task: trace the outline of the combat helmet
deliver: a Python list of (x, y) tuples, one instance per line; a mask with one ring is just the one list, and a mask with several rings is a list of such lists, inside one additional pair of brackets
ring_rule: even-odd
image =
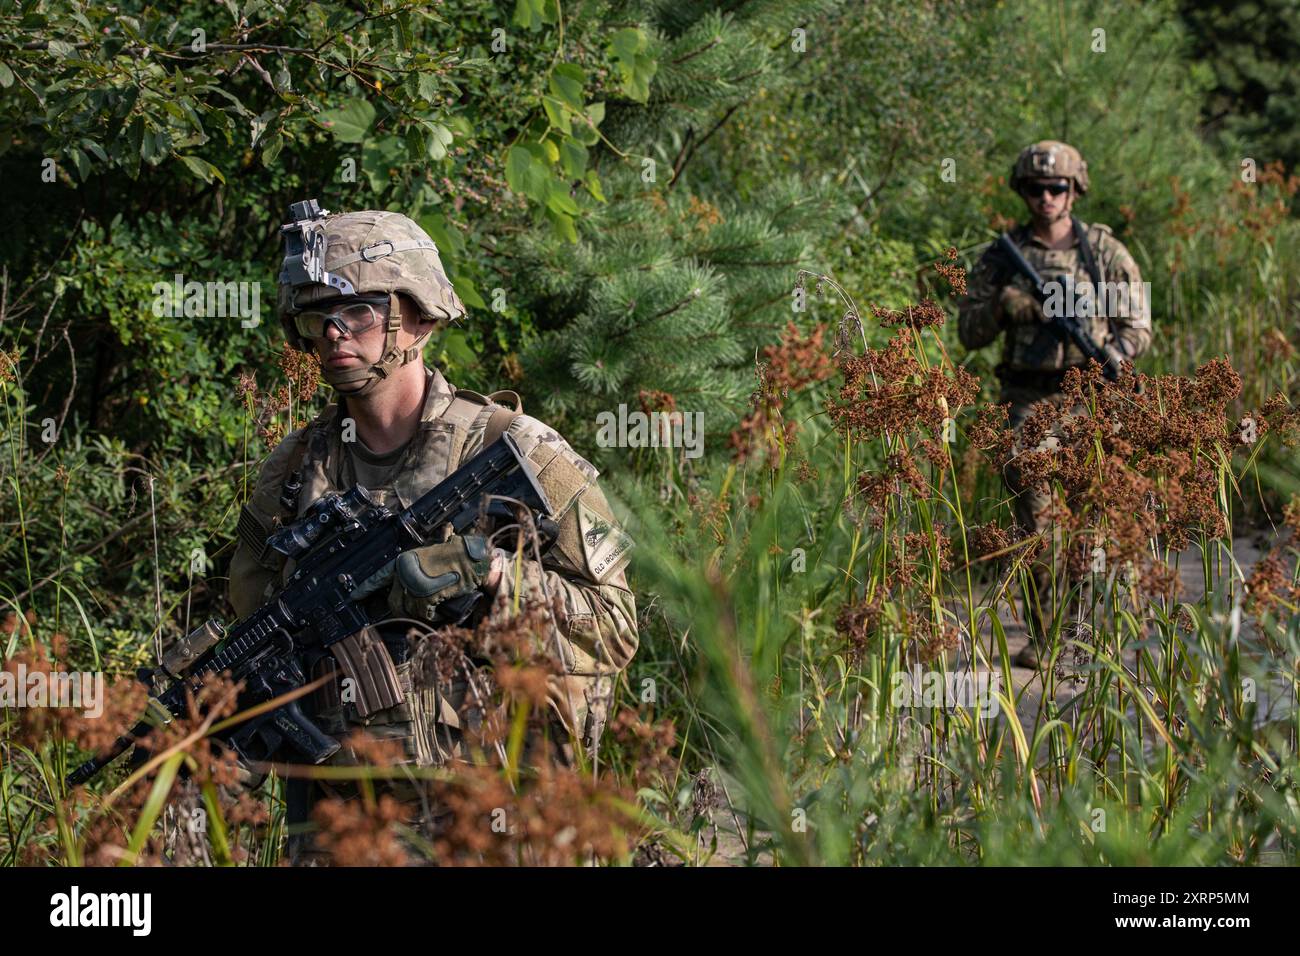
[(363, 396), (398, 367), (419, 358), (431, 328), (406, 351), (396, 347), (402, 317), (396, 295), (403, 292), (416, 302), (424, 320), (456, 320), (466, 311), (444, 271), (435, 242), (412, 219), (396, 212), (369, 210), (332, 215), (313, 199), (290, 205), (287, 223), (280, 228), (285, 240), (285, 255), (278, 278), (277, 311), (288, 342), (302, 351), (311, 348), (294, 327), (293, 315), (311, 304), (339, 296), (387, 293), (390, 299), (384, 350), (379, 362), (364, 368), (322, 371), (323, 378), (336, 388), (364, 381), (362, 387), (346, 394)]
[(1019, 191), (1021, 182), (1026, 179), (1055, 177), (1073, 179), (1077, 194), (1081, 196), (1087, 194), (1089, 183), (1086, 163), (1076, 148), (1062, 142), (1049, 140), (1035, 143), (1022, 150), (1013, 166), (1010, 183), (1012, 190)]

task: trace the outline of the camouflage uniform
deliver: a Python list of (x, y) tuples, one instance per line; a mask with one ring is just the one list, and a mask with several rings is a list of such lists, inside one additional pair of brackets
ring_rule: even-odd
[[(1024, 423), (1043, 402), (1059, 408), (1063, 405), (1062, 382), (1066, 369), (1087, 364), (1077, 345), (1050, 325), (1039, 320), (1014, 322), (1004, 312), (1001, 293), (1009, 285), (1031, 294), (1029, 280), (1005, 266), (994, 247), (989, 249), (972, 270), (959, 314), (959, 338), (966, 349), (983, 348), (1005, 333), (1001, 362), (995, 368), (1001, 383), (1000, 403), (1009, 403), (1009, 425), (1019, 434)], [(1077, 317), (1097, 345), (1113, 347), (1130, 360), (1142, 355), (1151, 343), (1150, 305), (1143, 292), (1140, 273), (1132, 256), (1107, 225), (1076, 223), (1087, 239), (1101, 283), (1122, 283), (1130, 295), (1125, 308), (1096, 309), (1094, 315)], [(1024, 224), (1008, 233), (1024, 256), (1045, 280), (1070, 275), (1076, 285), (1093, 282), (1076, 236), (1068, 249), (1050, 249)], [(1019, 178), (1033, 176), (1073, 178), (1079, 195), (1087, 191), (1086, 163), (1066, 144), (1045, 141), (1025, 149), (1012, 171), (1013, 188)], [(1062, 543), (1051, 520), (1052, 493), (1046, 486), (1024, 486), (1013, 463), (1003, 473), (1008, 489), (1015, 496), (1014, 509), (1019, 524), (1029, 531), (1052, 531), (1058, 553)], [(1049, 549), (1033, 568), (1038, 608), (1029, 610), (1028, 617), (1041, 636), (1050, 620), (1054, 575)], [(1049, 446), (1057, 437), (1050, 434), (1037, 448)]]
[[(369, 490), (380, 503), (395, 509), (406, 507), (506, 430), (533, 466), (559, 528), (558, 538), (540, 562), (524, 561), (523, 586), (559, 598), (557, 621), (565, 675), (551, 682), (549, 697), (557, 725), (593, 751), (602, 731), (617, 673), (629, 663), (638, 646), (635, 602), (623, 570), (631, 542), (621, 530), (597, 482), (597, 471), (549, 426), (481, 395), (452, 387), (438, 370), (426, 368), (426, 391), (419, 427), (407, 446), (381, 458), (389, 467), (365, 463), (355, 441), (343, 440), (348, 401), (342, 394), (306, 427), (290, 433), (270, 454), (240, 515), (237, 548), (230, 567), (230, 600), (241, 619), (261, 605), (293, 573), (294, 561), (267, 547), (267, 537), (287, 522), (302, 516), (316, 499), (356, 484), (358, 470), (387, 479)], [(365, 599), (379, 626), (306, 663), (313, 678), (334, 671), (334, 680), (316, 692), (307, 707), (326, 732), (341, 740), (360, 727), (371, 736), (401, 741), (407, 763), (430, 767), (464, 755), (461, 721), (466, 716), (466, 680), (458, 679), (450, 686), (425, 687), (412, 678), (414, 650), (407, 638), (412, 618), (423, 619), (434, 607), (406, 590), (396, 574), (390, 587)], [(341, 692), (341, 667), (365, 686), (383, 683), (395, 670), (398, 704), (371, 711)], [(290, 811), (300, 822), (313, 802), (329, 791), (348, 796), (354, 788), (290, 782)], [(311, 848), (291, 838), (291, 857), (298, 863), (311, 858)], [(337, 764), (364, 763), (345, 746), (330, 761)], [(510, 599), (515, 579), (507, 569), (498, 596)], [(436, 302), (460, 305), (453, 293), (435, 290)], [(396, 786), (399, 797), (411, 800), (411, 789)], [(402, 216), (401, 228), (419, 229)]]

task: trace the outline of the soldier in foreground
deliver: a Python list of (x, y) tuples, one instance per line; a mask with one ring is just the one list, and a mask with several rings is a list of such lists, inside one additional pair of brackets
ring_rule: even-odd
[[(1121, 360), (1132, 361), (1145, 352), (1151, 341), (1150, 309), (1136, 262), (1106, 224), (1085, 224), (1072, 215), (1073, 202), (1089, 190), (1087, 166), (1079, 152), (1063, 142), (1043, 141), (1024, 148), (1013, 166), (1010, 186), (1024, 199), (1030, 220), (1010, 232), (1009, 238), (1038, 273), (1060, 284), (1063, 302), (1074, 303), (1079, 289), (1092, 293), (1078, 320), (1093, 344)], [(1062, 383), (1067, 369), (1086, 365), (1085, 353), (1056, 326), (1025, 278), (1008, 267), (996, 248), (989, 249), (974, 268), (959, 314), (959, 339), (967, 349), (982, 348), (1005, 334), (1002, 359), (995, 369), (1001, 383), (1000, 403), (1010, 403), (1010, 426), (1018, 433), (1031, 414), (1044, 403), (1063, 407)], [(1062, 545), (1060, 536), (1037, 560), (1032, 569), (1033, 586), (1025, 607), (1030, 641), (1013, 661), (1019, 666), (1037, 668), (1055, 612), (1055, 597), (1061, 583), (1052, 556)], [(1055, 532), (1051, 518), (1052, 492), (1045, 486), (1025, 486), (1013, 465), (1003, 473), (1019, 524), (1030, 532)]]
[[(383, 210), (327, 215), (312, 203), (296, 204), (284, 232), (293, 237), (280, 274), (277, 308), (289, 343), (315, 352), (337, 397), (308, 427), (291, 432), (269, 455), (239, 519), (237, 548), (230, 567), (230, 599), (240, 619), (255, 611), (289, 577), (294, 562), (267, 545), (267, 538), (326, 494), (361, 484), (383, 505), (404, 508), (506, 432), (533, 465), (558, 525), (554, 545), (538, 560), (525, 556), (521, 588), (554, 598), (564, 674), (549, 681), (548, 695), (557, 729), (593, 754), (609, 708), (613, 677), (630, 661), (638, 645), (635, 603), (622, 570), (630, 547), (596, 481), (597, 471), (544, 423), (476, 393), (456, 388), (421, 360), (422, 347), (434, 330), (466, 313), (442, 267), (434, 242), (408, 217)], [(354, 597), (366, 600), (378, 624), (334, 645), (309, 676), (332, 676), (305, 707), (327, 733), (343, 742), (354, 729), (402, 743), (406, 763), (435, 766), (465, 756), (466, 681), (426, 688), (412, 681), (413, 623), (422, 639), (434, 640), (432, 624), (442, 603), (482, 594), (468, 627), (516, 587), (515, 560), (482, 535), (466, 533), (404, 553), (386, 574), (360, 584)], [(316, 853), (302, 827), (314, 802), (328, 795), (350, 796), (349, 787), (296, 777), (288, 785), (291, 862), (306, 862)], [(366, 761), (345, 745), (330, 761), (345, 764)]]

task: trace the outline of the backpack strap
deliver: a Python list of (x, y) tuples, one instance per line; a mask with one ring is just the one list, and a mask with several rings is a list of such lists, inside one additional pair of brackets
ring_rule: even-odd
[[(462, 463), (501, 437), (511, 424), (522, 412), (522, 401), (516, 393), (508, 391), (499, 391), (486, 396), (468, 389), (457, 389), (452, 403), (442, 417), (465, 429), (466, 438), (458, 457), (458, 463)], [(497, 403), (499, 398), (514, 398), (516, 408), (505, 407)]]
[[(493, 410), (485, 425), (483, 443), (486, 447), (497, 441), (515, 419), (522, 414), (522, 400), (518, 394), (510, 390), (500, 390), (490, 394), (488, 398), (493, 403)], [(513, 404), (506, 406), (502, 399), (513, 399)]]

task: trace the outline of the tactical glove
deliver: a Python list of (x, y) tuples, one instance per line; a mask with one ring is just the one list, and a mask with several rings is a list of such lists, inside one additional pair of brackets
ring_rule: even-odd
[(448, 541), (416, 548), (402, 553), (396, 560), (370, 577), (355, 589), (350, 596), (354, 602), (371, 595), (390, 582), (389, 607), (396, 615), (428, 621), (438, 605), (448, 599), (462, 596), (480, 588), (490, 569), (490, 554), (486, 539), (480, 535), (453, 535)]
[(1003, 288), (999, 300), (1002, 311), (1009, 323), (1014, 324), (1026, 324), (1045, 321), (1045, 315), (1039, 303), (1032, 295), (1016, 286), (1008, 285)]

